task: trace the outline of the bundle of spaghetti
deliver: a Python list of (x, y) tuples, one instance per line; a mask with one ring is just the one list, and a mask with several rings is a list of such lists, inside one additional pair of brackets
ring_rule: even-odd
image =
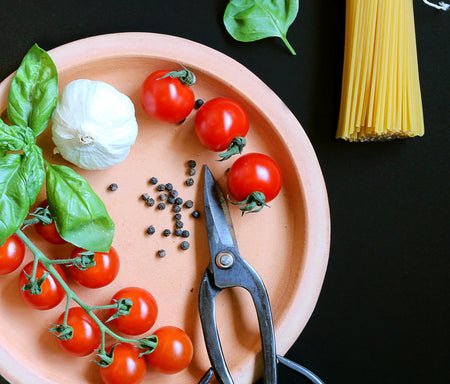
[(346, 0), (346, 22), (344, 62), (340, 114), (336, 137), (351, 141), (369, 141), (420, 136), (424, 135), (424, 127), (417, 57), (413, 7), (412, 0)]

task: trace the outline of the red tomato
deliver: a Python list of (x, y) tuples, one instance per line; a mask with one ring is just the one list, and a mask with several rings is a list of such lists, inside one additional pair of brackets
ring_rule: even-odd
[[(42, 292), (38, 295), (33, 295), (28, 291), (23, 291), (22, 287), (30, 282), (25, 275), (25, 272), (31, 276), (33, 267), (33, 262), (29, 262), (23, 269), (20, 275), (19, 282), (19, 286), (22, 298), (26, 302), (36, 309), (43, 310), (47, 310), (55, 307), (65, 298), (65, 292), (58, 282), (49, 274), (41, 286)], [(38, 279), (42, 277), (46, 271), (45, 267), (40, 263), (38, 263), (36, 278)], [(54, 265), (54, 267), (63, 279), (66, 280), (65, 274), (59, 265)]]
[[(127, 299), (132, 300), (133, 304), (129, 314), (116, 318), (109, 323), (113, 324), (119, 331), (129, 335), (139, 335), (148, 331), (155, 323), (158, 313), (158, 309), (157, 304), (154, 298), (147, 290), (136, 287), (128, 287), (117, 292), (113, 297), (111, 303), (114, 303), (114, 300)], [(111, 309), (110, 316), (117, 312)]]
[(168, 70), (159, 70), (150, 74), (145, 80), (142, 86), (140, 96), (141, 103), (145, 112), (150, 116), (156, 119), (171, 123), (177, 123), (182, 121), (190, 114), (193, 109), (195, 101), (195, 97), (193, 92), (189, 85), (185, 85), (180, 78), (162, 77), (171, 71)]
[[(43, 224), (41, 221), (34, 226), (37, 232), (42, 238), (51, 243), (59, 245), (68, 243), (59, 235), (54, 222), (50, 224)], [(48, 206), (47, 200), (45, 200), (39, 204), (39, 207), (44, 208)]]
[(8, 238), (2, 246), (0, 246), (0, 275), (8, 274), (16, 270), (20, 266), (23, 261), (25, 253), (25, 247), (23, 243), (17, 235), (14, 234)]
[(195, 120), (195, 131), (202, 145), (211, 150), (216, 151), (222, 151), (228, 148), (234, 138), (239, 137), (245, 137), (249, 129), (249, 121), (245, 110), (236, 102), (230, 99), (222, 97), (218, 97), (208, 101), (198, 110)]
[[(62, 349), (76, 356), (85, 356), (91, 354), (99, 347), (101, 340), (101, 333), (99, 327), (89, 315), (80, 307), (74, 307), (69, 309), (67, 324), (73, 328), (72, 339), (63, 341), (58, 339), (58, 342)], [(63, 324), (64, 313), (62, 313), (58, 319), (57, 324)]]
[(232, 198), (239, 202), (245, 200), (255, 192), (261, 192), (264, 196), (263, 202), (266, 203), (274, 199), (280, 191), (282, 184), (282, 179), (280, 171), (275, 162), (269, 157), (263, 154), (255, 153), (251, 153), (242, 156), (235, 161), (228, 174), (228, 189)]
[(158, 337), (158, 344), (155, 350), (150, 354), (146, 355), (149, 363), (159, 372), (167, 374), (174, 374), (186, 368), (191, 362), (193, 355), (193, 345), (188, 335), (182, 330), (173, 326), (164, 326), (153, 333)]
[[(140, 358), (138, 357), (141, 352), (139, 349), (132, 345), (127, 343), (118, 343), (113, 352), (113, 361), (107, 368), (100, 367), (100, 374), (102, 379), (105, 384), (138, 384), (142, 382), (146, 373), (146, 362), (144, 358)], [(107, 353), (110, 353), (112, 347), (108, 347)]]
[[(67, 271), (73, 279), (83, 286), (90, 288), (98, 288), (103, 287), (111, 283), (116, 277), (119, 271), (120, 263), (119, 257), (115, 249), (111, 247), (108, 253), (100, 252), (95, 252), (94, 255), (95, 266), (82, 270), (81, 270), (74, 266), (67, 267)], [(80, 253), (86, 250), (79, 248), (75, 248), (71, 254), (71, 259), (80, 256)]]

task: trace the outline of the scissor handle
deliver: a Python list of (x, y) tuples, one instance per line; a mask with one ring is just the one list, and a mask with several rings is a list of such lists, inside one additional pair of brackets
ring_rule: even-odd
[(233, 380), (231, 376), (224, 357), (216, 322), (215, 309), (215, 298), (221, 289), (214, 286), (214, 279), (211, 272), (207, 269), (204, 274), (200, 284), (199, 299), (199, 309), (204, 338), (209, 358), (216, 377), (220, 384), (233, 384)]

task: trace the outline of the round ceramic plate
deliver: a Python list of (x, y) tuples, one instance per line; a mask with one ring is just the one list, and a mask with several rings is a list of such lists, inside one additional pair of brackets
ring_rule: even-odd
[[(116, 225), (116, 232), (113, 244), (121, 256), (121, 270), (116, 280), (104, 289), (92, 290), (70, 283), (80, 296), (90, 304), (106, 304), (118, 289), (128, 286), (140, 286), (152, 292), (159, 305), (159, 315), (154, 329), (164, 325), (173, 325), (183, 328), (192, 338), (196, 351), (190, 368), (176, 375), (164, 376), (149, 369), (145, 383), (196, 383), (209, 366), (197, 309), (199, 281), (210, 259), (204, 219), (196, 220), (185, 212), (183, 221), (191, 233), (189, 251), (179, 250), (180, 238), (160, 236), (164, 228), (172, 228), (172, 213), (168, 209), (161, 211), (147, 207), (139, 197), (143, 193), (158, 195), (147, 179), (154, 175), (162, 182), (172, 182), (184, 199), (193, 199), (197, 208), (202, 209), (202, 172), (196, 173), (194, 187), (184, 187), (187, 159), (194, 159), (200, 166), (207, 163), (225, 191), (225, 171), (234, 161), (216, 162), (216, 153), (205, 150), (198, 142), (193, 129), (194, 111), (182, 125), (169, 125), (152, 120), (143, 113), (138, 97), (141, 84), (149, 73), (160, 68), (176, 69), (184, 65), (197, 73), (197, 83), (194, 87), (196, 97), (206, 100), (219, 96), (232, 97), (247, 109), (251, 125), (245, 152), (263, 152), (274, 158), (281, 168), (284, 182), (281, 194), (262, 212), (241, 217), (237, 207), (230, 207), (241, 255), (259, 272), (266, 284), (272, 305), (278, 353), (284, 354), (301, 333), (314, 308), (323, 282), (329, 251), (329, 213), (325, 185), (317, 159), (310, 143), (299, 123), (285, 105), (262, 81), (236, 61), (208, 47), (176, 37), (146, 33), (123, 33), (89, 38), (62, 46), (49, 52), (58, 67), (60, 91), (71, 80), (84, 78), (108, 82), (134, 100), (139, 128), (138, 139), (125, 162), (104, 171), (80, 171), (104, 201)], [(58, 383), (73, 384), (101, 382), (97, 366), (90, 362), (94, 357), (74, 358), (61, 352), (53, 336), (46, 330), (64, 309), (64, 303), (51, 311), (36, 311), (21, 302), (17, 273), (0, 278), (0, 291), (0, 372), (13, 383)], [(253, 383), (261, 374), (260, 342), (256, 315), (249, 295), (241, 289), (231, 289), (218, 296), (217, 319), (225, 355), (236, 383)], [(51, 256), (64, 256), (70, 252), (71, 246), (49, 246), (36, 236), (32, 227), (27, 232), (42, 250)], [(50, 128), (38, 139), (49, 161), (65, 164), (64, 160), (54, 154)], [(6, 111), (9, 78), (0, 84), (0, 111)], [(152, 223), (158, 231), (152, 236), (145, 235), (145, 230)], [(107, 192), (107, 186), (114, 182), (120, 187), (116, 192)], [(163, 248), (168, 252), (165, 258), (156, 257), (156, 251)]]

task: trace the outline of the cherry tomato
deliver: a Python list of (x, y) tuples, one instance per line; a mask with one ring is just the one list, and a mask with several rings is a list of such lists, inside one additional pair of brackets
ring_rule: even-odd
[[(36, 296), (27, 291), (22, 290), (23, 286), (29, 283), (29, 281), (26, 276), (25, 272), (31, 277), (33, 266), (33, 262), (29, 262), (23, 269), (20, 275), (19, 282), (19, 287), (23, 300), (36, 309), (43, 310), (47, 310), (55, 307), (65, 298), (65, 292), (58, 282), (49, 274), (42, 284), (41, 287), (42, 292)], [(38, 281), (44, 274), (46, 270), (42, 264), (38, 263), (36, 277)], [(66, 280), (65, 274), (59, 265), (54, 265), (54, 267), (63, 279)]]
[[(53, 244), (61, 245), (67, 243), (59, 234), (56, 227), (55, 223), (53, 222), (49, 224), (44, 224), (40, 222), (35, 225), (36, 232), (44, 239), (49, 242)], [(44, 208), (48, 206), (47, 200), (45, 200), (39, 204), (39, 207)]]
[[(144, 358), (140, 358), (138, 357), (141, 352), (139, 349), (132, 345), (127, 343), (118, 343), (113, 350), (113, 361), (107, 368), (100, 367), (100, 374), (102, 379), (105, 384), (138, 384), (142, 382), (146, 373), (146, 362)], [(112, 347), (108, 347), (107, 353), (110, 353)]]
[(14, 234), (8, 238), (2, 246), (0, 246), (0, 275), (8, 274), (16, 270), (20, 266), (23, 261), (25, 253), (25, 247), (23, 243), (17, 235)]
[(159, 70), (150, 74), (145, 80), (142, 86), (140, 96), (141, 103), (145, 112), (150, 116), (156, 119), (171, 123), (177, 123), (182, 121), (190, 114), (193, 109), (195, 101), (195, 96), (190, 86), (183, 83), (183, 78), (162, 77), (170, 72), (169, 70)]
[[(70, 266), (66, 268), (69, 275), (76, 281), (83, 286), (90, 288), (98, 288), (103, 287), (111, 283), (116, 277), (119, 271), (120, 263), (119, 257), (115, 249), (112, 246), (108, 252), (95, 252), (94, 255), (95, 266), (90, 267), (84, 270), (81, 270), (74, 266)], [(75, 248), (71, 254), (71, 258), (75, 258), (80, 256), (80, 254), (86, 250), (79, 248)]]
[[(68, 340), (57, 340), (62, 349), (73, 355), (80, 356), (85, 356), (91, 354), (99, 347), (101, 340), (101, 333), (99, 327), (89, 315), (80, 307), (74, 307), (69, 309), (67, 324), (72, 327), (73, 331), (72, 338)], [(62, 313), (58, 319), (57, 324), (63, 324), (64, 313)]]
[[(260, 210), (264, 204), (274, 199), (280, 191), (282, 184), (282, 180), (281, 173), (277, 165), (271, 158), (266, 155), (257, 153), (251, 153), (242, 156), (235, 161), (228, 174), (228, 189), (232, 198), (239, 202), (246, 201), (247, 205), (251, 204), (253, 198), (257, 205), (256, 210)], [(255, 192), (263, 193), (262, 198), (255, 196)], [(240, 208), (244, 211), (245, 208)]]
[(202, 145), (211, 150), (216, 151), (222, 151), (228, 148), (235, 137), (245, 137), (249, 129), (249, 121), (245, 111), (236, 101), (223, 97), (219, 97), (207, 101), (197, 112), (195, 120), (195, 131)]
[(182, 330), (173, 326), (165, 326), (155, 331), (154, 333), (158, 338), (158, 344), (155, 350), (150, 354), (146, 355), (149, 363), (159, 372), (167, 374), (174, 374), (186, 368), (191, 362), (193, 355), (193, 345), (188, 335)]
[[(152, 327), (156, 320), (158, 313), (158, 309), (157, 304), (153, 296), (147, 290), (136, 287), (128, 287), (117, 292), (113, 297), (111, 303), (114, 303), (114, 300), (127, 299), (132, 300), (133, 304), (129, 314), (127, 315), (121, 316), (111, 321), (111, 323), (120, 331), (129, 335), (138, 335), (147, 332)], [(110, 315), (112, 315), (117, 311), (111, 310)]]

